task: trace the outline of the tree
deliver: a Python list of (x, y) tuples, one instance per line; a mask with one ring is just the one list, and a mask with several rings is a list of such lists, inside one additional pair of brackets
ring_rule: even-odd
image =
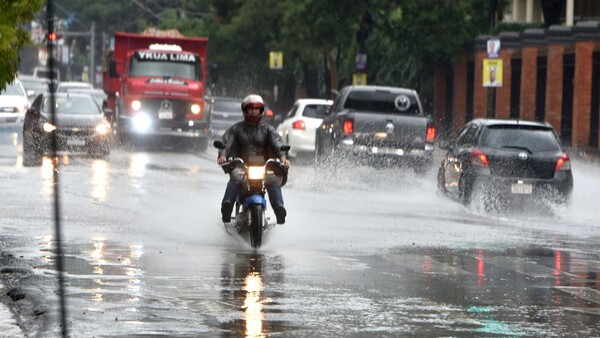
[(19, 60), (18, 51), (30, 41), (29, 34), (22, 26), (31, 21), (42, 6), (42, 0), (14, 0), (3, 3), (0, 13), (0, 90), (4, 90), (7, 84), (13, 81), (18, 70), (19, 64)]

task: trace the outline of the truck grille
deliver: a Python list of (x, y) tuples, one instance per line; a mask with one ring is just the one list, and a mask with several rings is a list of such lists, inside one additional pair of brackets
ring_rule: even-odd
[(146, 99), (142, 101), (142, 106), (141, 110), (146, 112), (157, 118), (159, 110), (161, 110), (161, 106), (165, 107), (170, 104), (171, 109), (173, 113), (173, 120), (184, 120), (185, 115), (190, 111), (190, 102), (181, 100), (165, 99)]

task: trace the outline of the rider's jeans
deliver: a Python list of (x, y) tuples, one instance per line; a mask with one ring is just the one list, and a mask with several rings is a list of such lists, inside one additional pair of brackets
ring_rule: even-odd
[[(244, 176), (244, 170), (240, 168), (235, 168), (230, 174), (230, 179), (227, 185), (224, 197), (222, 203), (228, 202), (229, 203), (234, 204), (238, 195), (241, 193)], [(275, 175), (267, 175), (265, 182), (265, 186), (268, 193), (270, 203), (272, 207), (284, 205), (281, 189), (278, 179)]]

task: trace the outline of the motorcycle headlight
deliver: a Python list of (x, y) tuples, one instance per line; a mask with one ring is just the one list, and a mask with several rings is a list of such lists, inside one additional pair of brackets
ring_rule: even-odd
[(107, 134), (109, 130), (109, 127), (107, 123), (102, 123), (98, 125), (97, 125), (95, 129), (98, 134), (103, 135)]
[(43, 129), (44, 131), (49, 133), (55, 130), (56, 130), (56, 126), (52, 125), (51, 123), (45, 122), (43, 125)]
[(255, 180), (263, 179), (265, 176), (265, 168), (262, 166), (250, 166), (248, 169), (248, 179)]
[(194, 114), (199, 114), (201, 112), (201, 108), (200, 105), (196, 104), (192, 104), (191, 107), (191, 112)]

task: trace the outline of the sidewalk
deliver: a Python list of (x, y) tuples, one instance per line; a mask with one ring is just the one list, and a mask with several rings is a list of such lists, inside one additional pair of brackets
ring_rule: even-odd
[[(0, 302), (0, 332), (3, 337), (26, 337), (26, 336), (17, 324), (12, 313), (4, 303)], [(0, 290), (4, 290), (4, 285), (0, 284)]]

